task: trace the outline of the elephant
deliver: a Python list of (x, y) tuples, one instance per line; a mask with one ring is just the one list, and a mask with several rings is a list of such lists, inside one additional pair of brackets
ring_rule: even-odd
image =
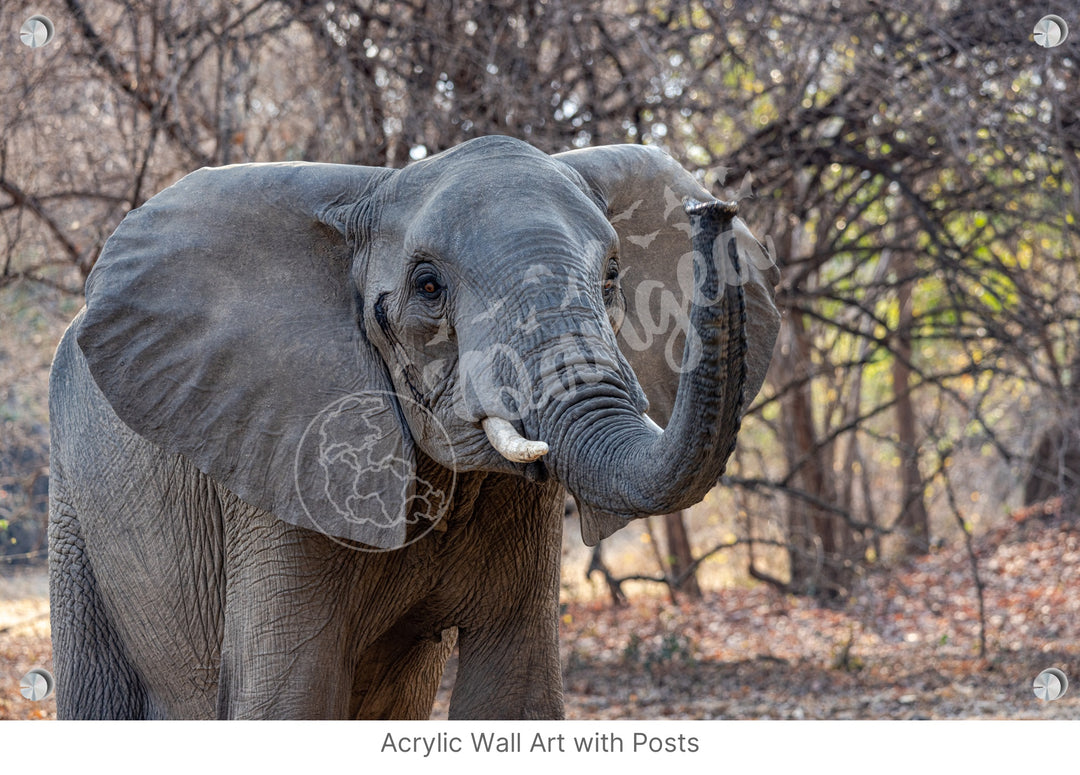
[[(86, 303), (59, 343), (51, 373), (50, 597), (58, 716), (65, 718), (428, 718), (449, 655), (458, 648), (458, 669), (448, 711), (453, 718), (562, 718), (564, 713), (558, 643), (558, 603), (564, 492), (578, 501), (583, 539), (591, 545), (636, 518), (690, 506), (716, 484), (734, 447), (742, 413), (765, 377), (779, 320), (773, 298), (777, 267), (729, 203), (716, 201), (677, 161), (654, 147), (615, 144), (548, 155), (519, 139), (479, 137), (400, 169), (309, 162), (251, 163), (193, 171), (127, 214), (105, 245), (86, 282)], [(648, 413), (652, 394), (661, 402), (663, 429)], [(671, 365), (672, 336), (683, 350)]]

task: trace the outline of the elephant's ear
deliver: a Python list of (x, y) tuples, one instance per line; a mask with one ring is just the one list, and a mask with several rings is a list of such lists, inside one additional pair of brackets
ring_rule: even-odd
[[(649, 401), (649, 415), (662, 426), (667, 424), (674, 405), (693, 291), (693, 264), (689, 220), (682, 206), (687, 198), (705, 202), (714, 198), (693, 177), (666, 153), (656, 148), (638, 145), (615, 145), (571, 151), (554, 156), (580, 173), (605, 211), (619, 238), (620, 279), (627, 311), (617, 338)], [(739, 218), (734, 225), (741, 255), (749, 259), (744, 287), (747, 310), (748, 353), (744, 405), (748, 407), (764, 381), (781, 319), (774, 303), (774, 287), (780, 280), (774, 261)]]
[(87, 309), (77, 337), (95, 380), (118, 416), (135, 431), (170, 452), (180, 453), (246, 502), (293, 524), (381, 548), (401, 546), (410, 520), (415, 465), (413, 443), (383, 362), (360, 332), (361, 297), (352, 270), (364, 231), (361, 215), (374, 190), (392, 172), (344, 165), (268, 164), (197, 170), (128, 215), (108, 241), (86, 284)]

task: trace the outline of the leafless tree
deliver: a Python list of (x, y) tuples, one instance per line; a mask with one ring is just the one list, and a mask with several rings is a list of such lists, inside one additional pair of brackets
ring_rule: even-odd
[[(1079, 298), (1076, 292), (1079, 123), (1075, 45), (1043, 50), (1030, 39), (1039, 14), (1025, 3), (1002, 1), (976, 11), (956, 3), (910, 1), (901, 3), (754, 3), (710, 12), (711, 29), (726, 30), (713, 59), (725, 60), (719, 82), (734, 77), (746, 96), (731, 88), (722, 98), (729, 107), (724, 152), (733, 181), (752, 173), (757, 196), (746, 209), (771, 235), (786, 269), (781, 299), (786, 315), (770, 399), (758, 405), (763, 414), (780, 409), (775, 431), (787, 465), (751, 483), (782, 498), (788, 560), (787, 587), (842, 595), (868, 554), (879, 554), (882, 534), (900, 535), (900, 550), (925, 551), (931, 528), (928, 505), (935, 478), (952, 476), (952, 455), (985, 459), (989, 453), (1014, 466), (1024, 460), (1034, 418), (1055, 416), (1073, 393)], [(973, 498), (1007, 496), (987, 478), (953, 484)], [(709, 112), (697, 113), (694, 136), (702, 146), (710, 135)]]

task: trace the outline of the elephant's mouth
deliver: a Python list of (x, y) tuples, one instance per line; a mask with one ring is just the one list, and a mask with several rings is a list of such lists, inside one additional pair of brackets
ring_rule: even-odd
[(534, 482), (541, 483), (548, 481), (551, 475), (548, 467), (543, 460), (538, 460), (533, 462), (526, 464), (524, 468), (524, 473), (527, 479)]

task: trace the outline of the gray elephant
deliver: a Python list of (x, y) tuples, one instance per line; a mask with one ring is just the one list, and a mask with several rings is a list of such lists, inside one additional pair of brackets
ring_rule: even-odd
[[(680, 166), (660, 151), (638, 146), (602, 147), (549, 156), (518, 140), (492, 136), (471, 141), (400, 170), (303, 163), (241, 165), (196, 171), (129, 214), (106, 245), (86, 285), (86, 305), (59, 345), (51, 376), (51, 603), (58, 714), (67, 718), (426, 718), (455, 641), (460, 661), (449, 713), (462, 718), (557, 718), (563, 715), (557, 630), (563, 487), (579, 502), (583, 539), (592, 544), (632, 519), (691, 506), (716, 483), (733, 448), (741, 413), (765, 376), (778, 323), (772, 295), (776, 269), (729, 205), (715, 202)], [(665, 431), (645, 414), (655, 394)]]

